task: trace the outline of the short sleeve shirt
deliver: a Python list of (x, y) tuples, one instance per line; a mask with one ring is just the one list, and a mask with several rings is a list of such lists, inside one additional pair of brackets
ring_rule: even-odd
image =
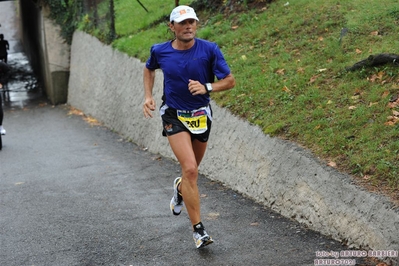
[(230, 74), (230, 69), (227, 64), (222, 53), (217, 44), (201, 39), (195, 38), (195, 43), (189, 50), (177, 50), (172, 47), (171, 41), (153, 45), (151, 48), (151, 53), (146, 63), (146, 67), (151, 70), (160, 69), (163, 71), (164, 79), (164, 102), (170, 107), (180, 110), (194, 110), (209, 104), (210, 99), (209, 94), (193, 96), (188, 89), (189, 79), (198, 81), (203, 84), (214, 82), (215, 75), (217, 79), (223, 79)]

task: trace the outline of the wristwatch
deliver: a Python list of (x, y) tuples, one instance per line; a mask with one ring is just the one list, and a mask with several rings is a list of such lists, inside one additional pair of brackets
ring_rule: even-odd
[(213, 89), (211, 83), (207, 83), (206, 82), (205, 87), (208, 93), (212, 92)]

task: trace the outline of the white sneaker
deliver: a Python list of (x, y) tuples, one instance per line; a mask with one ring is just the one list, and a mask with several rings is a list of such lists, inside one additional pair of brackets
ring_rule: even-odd
[(197, 249), (198, 249), (213, 243), (214, 242), (211, 236), (209, 236), (205, 230), (205, 229), (201, 223), (200, 225), (198, 225), (194, 228), (193, 237)]
[(174, 181), (174, 185), (173, 187), (174, 191), (173, 196), (170, 203), (170, 208), (171, 212), (175, 215), (179, 215), (180, 214), (183, 207), (183, 199), (181, 195), (178, 190), (178, 186), (181, 182), (181, 177), (177, 177)]
[(1, 125), (0, 130), (0, 134), (2, 135), (6, 135), (6, 131)]

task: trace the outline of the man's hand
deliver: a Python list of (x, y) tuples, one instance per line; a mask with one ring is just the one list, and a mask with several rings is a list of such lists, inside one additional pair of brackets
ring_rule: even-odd
[(143, 111), (145, 118), (151, 118), (153, 117), (152, 112), (153, 111), (155, 110), (155, 106), (156, 106), (154, 99), (151, 97), (146, 99), (143, 105)]
[(188, 89), (192, 95), (200, 95), (208, 93), (204, 85), (197, 81), (189, 79)]

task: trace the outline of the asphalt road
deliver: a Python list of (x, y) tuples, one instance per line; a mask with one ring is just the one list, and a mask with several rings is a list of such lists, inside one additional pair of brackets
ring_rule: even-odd
[[(221, 184), (213, 182), (201, 175), (199, 179), (203, 220), (208, 232), (215, 239), (215, 243), (197, 251), (192, 240), (191, 226), (186, 211), (176, 217), (170, 213), (169, 206), (174, 178), (179, 175), (179, 167), (176, 162), (148, 152), (102, 125), (93, 125), (94, 121), (74, 112), (66, 105), (50, 106), (44, 98), (34, 97), (30, 102), (28, 98), (22, 105), (6, 104), (4, 123), (7, 133), (3, 138), (3, 149), (0, 153), (0, 265), (12, 266), (33, 265), (37, 266), (94, 265), (293, 265), (314, 265), (314, 260), (322, 258), (317, 251), (340, 251), (348, 249), (339, 243), (303, 227), (297, 223), (281, 216), (225, 187)], [(361, 261), (355, 257), (356, 264), (360, 265)], [(327, 254), (322, 259), (331, 259)]]

